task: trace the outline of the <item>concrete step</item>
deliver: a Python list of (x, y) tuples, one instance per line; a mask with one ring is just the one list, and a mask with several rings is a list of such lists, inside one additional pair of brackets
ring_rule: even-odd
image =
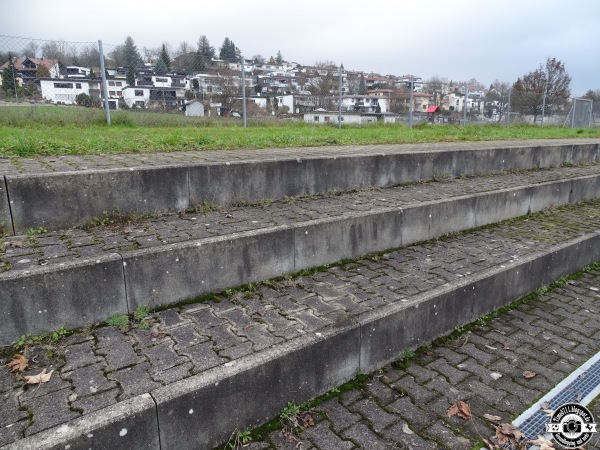
[(101, 448), (162, 449), (209, 449), (227, 440), (233, 430), (255, 426), (270, 419), (290, 401), (300, 402), (317, 396), (353, 378), (358, 371), (368, 373), (397, 358), (405, 350), (415, 348), (600, 259), (600, 199), (555, 208), (495, 226), (433, 240), (306, 274), (263, 283), (251, 290), (216, 296), (214, 300), (167, 309), (153, 314), (150, 330), (133, 327), (124, 334), (114, 327), (95, 328), (66, 338), (61, 344), (31, 352), (29, 375), (44, 368), (56, 369), (50, 382), (39, 387), (27, 386), (5, 370), (0, 370), (0, 390), (3, 400), (0, 428), (0, 445), (7, 449)]
[(29, 159), (0, 159), (0, 232), (21, 234), (32, 228), (55, 230), (85, 224), (107, 211), (125, 214), (162, 213), (180, 211), (206, 202), (218, 204), (324, 193), (330, 190), (346, 190), (369, 186), (383, 187), (413, 181), (430, 179), (438, 175), (460, 176), (519, 169), (530, 169), (559, 166), (565, 162), (574, 163), (597, 161), (600, 140), (595, 139), (554, 140), (385, 145), (198, 152), (182, 152), (147, 154), (64, 156)]
[(279, 201), (212, 211), (199, 211), (143, 220), (130, 224), (29, 234), (5, 239), (0, 256), (0, 284), (4, 306), (1, 311), (0, 345), (10, 343), (27, 333), (39, 334), (62, 327), (75, 328), (103, 320), (112, 315), (130, 313), (139, 306), (159, 307), (185, 301), (198, 296), (375, 252), (407, 245), (457, 231), (478, 227), (559, 205), (595, 198), (600, 191), (600, 163), (586, 165), (458, 178), (443, 178), (438, 182), (409, 184), (395, 187)]

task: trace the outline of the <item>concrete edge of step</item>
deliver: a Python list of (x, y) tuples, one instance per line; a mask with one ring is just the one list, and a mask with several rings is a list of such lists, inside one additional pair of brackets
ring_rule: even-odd
[(353, 323), (342, 326), (331, 326), (214, 368), (96, 412), (68, 424), (55, 427), (9, 445), (6, 449), (30, 449), (77, 448), (85, 443), (102, 441), (102, 447), (126, 444), (130, 449), (145, 448), (210, 449), (226, 441), (233, 430), (257, 426), (271, 419), (291, 400), (302, 402), (318, 396), (351, 379), (359, 372), (371, 372), (395, 359), (402, 351), (420, 346), (437, 338), (496, 309), (519, 299), (538, 288), (600, 260), (600, 232), (594, 232), (556, 245), (544, 252), (537, 252), (518, 260), (456, 281), (398, 303), (361, 315)]

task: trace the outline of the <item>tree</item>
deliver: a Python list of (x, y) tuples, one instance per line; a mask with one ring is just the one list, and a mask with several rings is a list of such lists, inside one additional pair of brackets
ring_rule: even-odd
[(445, 78), (435, 75), (430, 78), (425, 82), (426, 88), (428, 92), (434, 94), (434, 105), (440, 105), (446, 87), (449, 81)]
[(122, 50), (123, 54), (123, 65), (127, 68), (126, 79), (128, 85), (133, 86), (135, 85), (136, 73), (135, 68), (143, 63), (142, 59), (133, 40), (131, 36), (127, 36)]
[(26, 57), (31, 58), (35, 58), (37, 57), (37, 53), (39, 49), (39, 45), (34, 41), (30, 41), (27, 45), (22, 51), (22, 54)]
[(85, 93), (81, 93), (76, 96), (76, 104), (80, 106), (87, 107), (95, 107), (100, 106), (100, 102), (98, 98), (96, 98), (92, 97)]
[(308, 83), (308, 89), (311, 94), (313, 102), (316, 108), (322, 108), (326, 110), (333, 110), (333, 100), (335, 92), (338, 90), (338, 79), (330, 71), (324, 76), (319, 76), (311, 78)]
[(220, 53), (219, 55), (221, 59), (227, 61), (231, 62), (232, 61), (236, 61), (239, 57), (239, 49), (235, 45), (233, 41), (226, 37), (220, 49)]
[(252, 58), (256, 65), (257, 64), (263, 64), (267, 61), (265, 59), (262, 55), (258, 54), (257, 54), (252, 57)]
[(156, 75), (164, 75), (168, 73), (168, 67), (162, 58), (159, 58), (154, 68)]
[(93, 69), (93, 67), (90, 67), (90, 71), (88, 76), (91, 80), (92, 79), (96, 78), (96, 75)]
[(16, 93), (17, 88), (17, 84), (15, 76), (15, 72), (14, 61), (13, 57), (11, 53), (9, 53), (8, 58), (8, 66), (2, 70), (2, 88), (7, 94), (12, 93)]
[(108, 53), (108, 56), (113, 66), (121, 67), (125, 66), (125, 65), (124, 45), (116, 45), (113, 50)]
[(42, 57), (48, 59), (56, 59), (62, 62), (66, 62), (66, 52), (67, 54), (66, 42), (62, 41), (47, 41), (42, 46)]
[(210, 45), (210, 43), (208, 39), (205, 35), (201, 35), (199, 39), (197, 44), (198, 48), (197, 52), (199, 56), (198, 66), (197, 71), (203, 71), (207, 66), (211, 66), (212, 62), (215, 57), (215, 51), (214, 47)]
[(283, 61), (283, 57), (281, 52), (282, 51), (278, 50), (275, 60), (275, 63), (276, 61), (277, 65), (281, 65)]
[(163, 42), (159, 57), (159, 60), (162, 60), (167, 69), (167, 71), (171, 69), (171, 59), (168, 52), (165, 44)]
[(508, 103), (508, 93), (510, 89), (510, 83), (496, 79), (491, 85), (485, 96), (485, 113), (488, 118), (492, 118), (495, 112), (498, 122), (502, 121), (503, 116)]
[(43, 64), (38, 64), (37, 68), (36, 69), (36, 78), (49, 78), (52, 76), (51, 75), (48, 68)]
[(362, 74), (361, 72), (360, 77), (358, 89), (358, 94), (361, 95), (366, 95), (367, 93), (367, 89), (365, 80), (363, 72)]
[(564, 64), (555, 58), (548, 57), (545, 66), (541, 65), (534, 71), (529, 73), (518, 79), (513, 85), (513, 89), (515, 93), (511, 107), (523, 114), (532, 115), (534, 123), (537, 121), (537, 117), (541, 114), (545, 96), (545, 112), (550, 110), (561, 109), (565, 107), (569, 100), (570, 94), (570, 86), (571, 78), (566, 71)]
[(177, 49), (174, 51), (173, 56), (176, 57), (187, 54), (193, 51), (192, 46), (192, 45), (185, 41), (182, 41), (179, 45)]

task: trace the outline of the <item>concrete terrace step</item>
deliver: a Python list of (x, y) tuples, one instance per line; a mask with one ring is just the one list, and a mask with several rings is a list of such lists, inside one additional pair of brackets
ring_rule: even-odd
[(597, 161), (600, 139), (571, 140), (552, 140), (386, 145), (196, 152), (181, 152), (148, 154), (65, 156), (30, 159), (0, 159), (0, 226), (7, 232), (18, 234), (40, 227), (54, 230), (84, 224), (107, 211), (127, 214), (160, 213), (180, 211), (204, 202), (224, 204), (242, 200), (279, 199), (284, 197), (323, 193), (329, 190), (345, 190), (368, 186), (387, 186), (434, 177), (443, 174), (453, 176), (469, 175), (516, 169), (528, 169), (559, 166), (565, 162), (576, 163)]
[(515, 173), (507, 173), (415, 184), (336, 195), (287, 200), (199, 213), (184, 213), (139, 221), (131, 225), (95, 228), (88, 231), (77, 229), (5, 238), (0, 255), (0, 285), (2, 293), (0, 344), (6, 345), (26, 333), (44, 333), (63, 326), (74, 328), (103, 320), (110, 315), (130, 313), (138, 306), (158, 307), (184, 301), (197, 296), (366, 254), (407, 245), (457, 231), (481, 226), (538, 211), (551, 206), (576, 202), (597, 197), (600, 190), (600, 163), (577, 167), (565, 167)]
[[(561, 207), (489, 228), (415, 245), (302, 276), (261, 284), (254, 291), (218, 297), (219, 301), (191, 304), (154, 313), (150, 330), (134, 329), (125, 334), (112, 327), (95, 328), (69, 337), (50, 351), (64, 354), (64, 359), (49, 359), (46, 350), (30, 354), (33, 374), (43, 367), (56, 369), (49, 383), (37, 387), (27, 386), (4, 369), (0, 370), (0, 393), (3, 403), (0, 418), (0, 444), (7, 449), (89, 448), (172, 449), (209, 449), (227, 440), (233, 430), (254, 426), (274, 417), (288, 401), (300, 402), (319, 395), (354, 377), (358, 371), (370, 372), (397, 358), (402, 351), (422, 345), (538, 288), (600, 260), (600, 199)], [(586, 323), (568, 325), (592, 330), (597, 335), (598, 319), (592, 316)], [(559, 294), (552, 299), (557, 308), (571, 309)], [(532, 326), (526, 313), (514, 318), (521, 321), (523, 331)], [(567, 361), (573, 356), (568, 346), (556, 346)], [(472, 349), (471, 354), (479, 358), (486, 350)], [(520, 401), (523, 390), (515, 392)], [(484, 383), (475, 383), (484, 391)]]

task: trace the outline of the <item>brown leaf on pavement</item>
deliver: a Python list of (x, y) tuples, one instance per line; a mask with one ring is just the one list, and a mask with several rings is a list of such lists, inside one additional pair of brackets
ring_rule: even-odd
[(526, 444), (535, 445), (539, 446), (539, 450), (555, 450), (554, 444), (553, 443), (542, 436), (538, 436), (538, 438), (534, 440), (527, 441)]
[(27, 384), (37, 384), (46, 383), (49, 381), (54, 370), (51, 370), (51, 371), (47, 373), (45, 367), (39, 374), (32, 376), (25, 376), (24, 378)]
[(23, 372), (28, 366), (28, 359), (24, 356), (20, 354), (14, 354), (12, 360), (6, 364), (12, 372)]
[(462, 401), (459, 401), (453, 405), (448, 409), (447, 413), (448, 417), (458, 416), (466, 420), (471, 418), (471, 411), (469, 405)]
[(519, 429), (511, 424), (503, 423), (498, 426), (494, 426), (496, 433), (495, 437), (500, 445), (508, 444), (512, 444), (519, 443), (523, 438), (524, 440), (526, 436), (518, 430)]
[(530, 379), (534, 378), (537, 374), (536, 372), (530, 371), (524, 371), (523, 374), (524, 378), (529, 379)]
[(499, 416), (487, 414), (484, 414), (483, 417), (488, 420), (494, 422), (499, 422), (503, 419)]

